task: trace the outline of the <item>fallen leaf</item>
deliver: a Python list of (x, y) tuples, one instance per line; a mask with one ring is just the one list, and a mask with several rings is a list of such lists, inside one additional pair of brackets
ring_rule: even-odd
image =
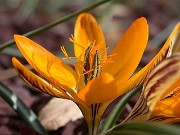
[(39, 113), (39, 118), (42, 124), (46, 129), (51, 131), (52, 130), (56, 130), (61, 127), (66, 125), (68, 122), (77, 120), (78, 119), (82, 118), (82, 114), (78, 107), (77, 106), (74, 102), (68, 100), (56, 98), (52, 98), (42, 109)]

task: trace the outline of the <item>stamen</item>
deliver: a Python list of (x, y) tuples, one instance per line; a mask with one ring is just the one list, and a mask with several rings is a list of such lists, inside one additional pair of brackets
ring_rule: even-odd
[(90, 79), (96, 78), (97, 77), (101, 74), (102, 70), (101, 61), (100, 56), (100, 52), (98, 51), (97, 50), (94, 56), (93, 65), (93, 69), (92, 74)]
[[(85, 70), (85, 71), (89, 71), (90, 69), (90, 58), (89, 60), (90, 56), (90, 52), (92, 48), (92, 47), (93, 46), (89, 45), (85, 52), (84, 57), (84, 62), (83, 66)], [(85, 84), (88, 82), (89, 74), (84, 74), (84, 80)], [(83, 71), (83, 73), (84, 73), (84, 72)]]
[(92, 48), (92, 46), (88, 46), (87, 50), (85, 51), (84, 58), (84, 68), (86, 71), (90, 70), (90, 65), (89, 60), (90, 52)]

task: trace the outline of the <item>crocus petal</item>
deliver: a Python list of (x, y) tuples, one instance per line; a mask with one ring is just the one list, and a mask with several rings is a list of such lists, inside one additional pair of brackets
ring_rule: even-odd
[[(172, 96), (174, 95), (171, 96), (166, 98), (158, 102), (155, 107), (149, 120), (152, 121), (156, 121), (166, 123), (171, 123), (180, 122), (180, 100), (179, 96)], [(179, 91), (178, 94), (180, 94)]]
[(14, 38), (19, 49), (23, 55), (32, 67), (43, 76), (52, 83), (58, 85), (58, 84), (66, 86), (70, 88), (75, 89), (76, 85), (77, 75), (73, 69), (62, 61), (57, 57), (52, 54), (48, 51), (36, 43), (29, 39), (23, 36), (17, 35), (15, 35)]
[(174, 46), (172, 52), (173, 53), (180, 52), (180, 23), (178, 23), (175, 28), (172, 34), (171, 35), (173, 38), (173, 42)]
[(14, 56), (12, 59), (12, 61), (13, 65), (18, 72), (21, 78), (27, 82), (27, 83), (31, 85), (35, 88), (45, 93), (55, 97), (65, 98), (69, 99), (70, 98), (63, 90), (59, 88), (57, 89), (43, 79), (36, 75), (27, 68), (20, 63)]
[(173, 91), (175, 88), (179, 86), (180, 88), (180, 55), (175, 55), (177, 56), (170, 57), (164, 60), (152, 71), (148, 77), (146, 82), (145, 83), (144, 88), (139, 99), (136, 104), (128, 118), (130, 121), (130, 119), (139, 120), (148, 120), (154, 110), (155, 106), (157, 106), (157, 103), (169, 93)]
[(147, 22), (145, 18), (141, 17), (134, 22), (133, 23), (125, 33), (118, 43), (114, 49), (111, 54), (112, 55), (111, 60), (112, 62), (105, 64), (104, 67), (103, 71), (112, 74), (117, 79), (119, 83), (122, 83), (128, 80), (138, 65), (140, 61), (147, 44), (148, 38), (148, 27)]
[(100, 26), (99, 25), (96, 20), (92, 15), (87, 13), (82, 13), (84, 14), (79, 15), (76, 21), (74, 32), (74, 38), (75, 42), (74, 47), (75, 56), (77, 57), (81, 56), (90, 44), (90, 42), (95, 42), (95, 50), (93, 51), (99, 50), (101, 53), (102, 57), (105, 57), (106, 55), (106, 49), (104, 36)]
[(117, 86), (113, 76), (107, 73), (104, 73), (98, 77), (88, 82), (86, 86), (78, 93), (78, 97), (82, 100), (88, 104), (100, 103), (113, 100), (117, 95)]
[(172, 49), (174, 45), (176, 42), (175, 38), (178, 33), (180, 30), (180, 26), (179, 26), (180, 24), (177, 24), (170, 36), (165, 43), (161, 49), (155, 57), (143, 68), (137, 73), (133, 76), (132, 76), (123, 86), (121, 82), (120, 83), (117, 81), (119, 89), (119, 95), (121, 95), (127, 92), (137, 86), (143, 83), (146, 79), (149, 74), (154, 68), (155, 67), (165, 58), (170, 56), (172, 53)]
[(154, 108), (158, 101), (165, 97), (167, 94), (174, 90), (174, 86), (180, 86), (180, 55), (177, 55), (166, 59), (159, 64), (151, 73), (148, 78), (144, 86), (144, 95), (147, 100), (147, 105), (149, 106), (149, 110), (153, 112)]

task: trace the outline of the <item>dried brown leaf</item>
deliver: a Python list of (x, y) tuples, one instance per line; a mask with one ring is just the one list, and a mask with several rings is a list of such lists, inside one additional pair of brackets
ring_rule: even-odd
[(39, 118), (41, 122), (47, 130), (56, 130), (61, 127), (66, 125), (68, 122), (78, 120), (76, 119), (82, 118), (82, 114), (80, 110), (77, 106), (76, 104), (71, 101), (63, 99), (56, 98), (52, 98), (45, 107), (41, 110), (39, 114)]

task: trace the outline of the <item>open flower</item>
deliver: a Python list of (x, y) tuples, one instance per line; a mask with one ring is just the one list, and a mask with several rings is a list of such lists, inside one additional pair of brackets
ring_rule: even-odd
[[(133, 76), (132, 75), (140, 61), (147, 44), (148, 38), (148, 27), (146, 19), (142, 17), (136, 20), (127, 30), (109, 56), (107, 54), (107, 50), (103, 33), (99, 25), (94, 17), (86, 12), (78, 16), (75, 26), (74, 35), (70, 40), (74, 43), (74, 51), (77, 62), (73, 64), (75, 68), (73, 69), (61, 60), (39, 45), (31, 40), (23, 36), (15, 35), (14, 38), (19, 49), (25, 58), (29, 63), (42, 77), (36, 75), (24, 66), (15, 58), (12, 59), (14, 67), (16, 68), (22, 78), (28, 83), (39, 90), (53, 96), (71, 100), (76, 103), (81, 110), (89, 126), (89, 134), (96, 134), (98, 125), (103, 113), (111, 101), (132, 89), (140, 84), (142, 84), (152, 69), (163, 59), (171, 54), (173, 34), (169, 37), (160, 51), (143, 69)], [(64, 48), (61, 48), (67, 59), (71, 60), (66, 52)]]

